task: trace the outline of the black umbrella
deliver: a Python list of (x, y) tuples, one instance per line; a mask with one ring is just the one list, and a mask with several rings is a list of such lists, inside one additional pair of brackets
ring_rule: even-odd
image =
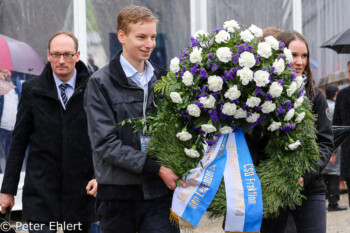
[(348, 29), (336, 35), (330, 39), (321, 46), (321, 48), (329, 48), (335, 50), (337, 53), (348, 54), (350, 53), (350, 29)]
[(350, 126), (332, 126), (332, 129), (334, 137), (334, 151), (346, 141), (350, 136)]

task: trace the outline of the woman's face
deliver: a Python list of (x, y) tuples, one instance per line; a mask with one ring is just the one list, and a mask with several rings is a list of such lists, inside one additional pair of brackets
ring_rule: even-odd
[(304, 41), (298, 39), (294, 39), (296, 40), (291, 41), (288, 48), (289, 49), (291, 50), (293, 56), (293, 60), (291, 64), (293, 68), (295, 68), (297, 77), (298, 76), (300, 76), (304, 71), (308, 61), (308, 52), (307, 47)]

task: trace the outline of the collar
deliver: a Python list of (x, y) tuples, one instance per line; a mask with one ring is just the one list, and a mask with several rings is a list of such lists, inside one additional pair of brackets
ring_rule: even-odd
[[(77, 74), (77, 71), (75, 67), (74, 72), (73, 76), (68, 80), (70, 81), (66, 82), (69, 86), (73, 88), (74, 91), (75, 87)], [(55, 74), (55, 73), (52, 72), (57, 88), (58, 87), (63, 83)]]

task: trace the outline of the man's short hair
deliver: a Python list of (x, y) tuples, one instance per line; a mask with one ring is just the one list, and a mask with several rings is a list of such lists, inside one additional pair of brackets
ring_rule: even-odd
[(350, 59), (347, 64), (348, 66), (350, 63)]
[(63, 34), (68, 36), (72, 38), (74, 42), (75, 46), (75, 50), (78, 51), (78, 39), (70, 32), (65, 30), (61, 30), (57, 32), (50, 38), (48, 45), (48, 50), (50, 50), (51, 41), (56, 37), (56, 36), (61, 35)]
[(333, 99), (336, 93), (338, 92), (339, 88), (335, 85), (328, 85), (326, 88), (326, 98), (329, 99)]
[(117, 18), (117, 31), (121, 30), (125, 32), (125, 34), (128, 34), (129, 28), (130, 27), (128, 27), (130, 23), (136, 23), (140, 21), (152, 22), (151, 21), (157, 22), (158, 20), (148, 8), (140, 6), (131, 5), (126, 7), (121, 10)]

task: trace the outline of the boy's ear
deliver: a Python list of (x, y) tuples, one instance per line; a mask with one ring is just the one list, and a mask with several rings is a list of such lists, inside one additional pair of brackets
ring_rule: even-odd
[(118, 35), (118, 39), (121, 44), (124, 44), (125, 42), (125, 32), (121, 30), (118, 30), (117, 35)]

